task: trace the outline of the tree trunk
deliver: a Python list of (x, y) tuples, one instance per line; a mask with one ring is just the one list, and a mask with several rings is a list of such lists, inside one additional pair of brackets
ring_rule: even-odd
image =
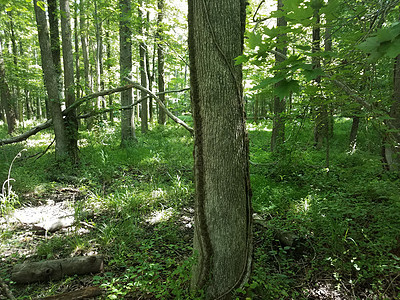
[[(318, 149), (322, 148), (325, 139), (327, 135), (328, 125), (328, 117), (327, 108), (321, 95), (317, 95), (319, 96), (313, 98), (315, 105), (315, 120), (314, 137), (315, 147)], [(315, 23), (312, 32), (312, 53), (316, 54), (321, 51), (320, 44), (320, 24), (321, 26), (320, 17), (320, 13), (319, 11), (322, 6), (322, 1), (315, 1), (314, 6), (313, 4)], [(315, 69), (321, 67), (321, 62), (319, 57), (313, 55), (313, 68)], [(319, 75), (315, 80), (316, 84), (319, 86), (321, 81), (321, 77)]]
[(251, 232), (252, 220), (248, 157), (248, 140), (245, 127), (244, 106), (242, 87), (242, 73), (241, 66), (235, 66), (234, 59), (242, 54), (245, 22), (245, 0), (215, 0), (209, 1), (197, 0), (189, 0), (188, 22), (189, 26), (189, 47), (191, 86), (191, 95), (195, 133), (194, 157), (195, 161), (195, 224), (194, 251), (197, 259), (192, 272), (191, 288), (195, 291), (204, 290), (205, 299), (230, 299), (235, 288), (241, 287), (248, 279), (250, 268), (252, 243)]
[[(120, 20), (120, 75), (122, 85), (125, 81), (124, 78), (129, 75), (132, 70), (132, 52), (131, 29), (129, 24), (131, 16), (131, 0), (120, 0), (119, 4), (121, 9)], [(134, 120), (133, 117), (133, 110), (125, 110), (121, 112), (121, 145), (123, 145), (127, 142), (132, 140), (136, 140)], [(128, 90), (121, 92), (121, 106), (128, 106), (132, 104), (132, 90)]]
[[(62, 35), (63, 66), (64, 68), (64, 80), (65, 90), (66, 108), (70, 107), (75, 101), (74, 65), (74, 61), (72, 47), (72, 36), (70, 22), (70, 13), (69, 0), (60, 0), (61, 23)], [(75, 164), (78, 162), (78, 124), (76, 116), (76, 110), (72, 109), (66, 116), (65, 123), (66, 121), (66, 131), (68, 142), (68, 153), (72, 163)]]
[(0, 39), (0, 93), (1, 105), (4, 110), (8, 128), (8, 134), (12, 134), (14, 132), (16, 124), (16, 115), (12, 105), (11, 106), (12, 101), (12, 97), (11, 94), (6, 78), (5, 70), (5, 66), (2, 54), (2, 44)]
[(86, 15), (86, 10), (85, 6), (86, 2), (85, 0), (80, 0), (80, 28), (81, 42), (82, 52), (84, 67), (84, 72), (85, 90), (85, 94), (89, 94), (92, 90), (90, 82), (89, 73), (89, 60), (87, 40), (87, 34)]
[[(285, 140), (285, 119), (286, 105), (286, 101), (285, 97), (274, 96), (274, 108), (273, 127), (271, 139), (271, 151), (275, 151), (279, 149), (283, 144)], [(278, 46), (276, 50), (281, 53), (286, 57), (287, 49), (286, 44), (287, 34), (282, 34), (277, 37), (277, 42)], [(284, 16), (277, 18), (277, 27), (287, 27), (287, 22)], [(275, 64), (278, 65), (282, 63), (285, 59), (281, 55), (275, 54)], [(283, 11), (284, 4), (284, 0), (278, 0), (278, 11)], [(277, 88), (281, 85), (278, 81), (274, 87)]]
[[(147, 47), (143, 40), (139, 44), (140, 66), (140, 73), (141, 85), (146, 88), (148, 88), (148, 72), (147, 68), (148, 64), (146, 59), (147, 57)], [(141, 104), (141, 132), (145, 134), (148, 130), (148, 101), (144, 100)], [(142, 0), (139, 0), (138, 13), (140, 25), (139, 26), (139, 34), (143, 36), (144, 29), (143, 26), (144, 21), (144, 17), (142, 9), (143, 4)], [(141, 91), (140, 96), (142, 98), (147, 96), (146, 92)]]
[(357, 145), (357, 138), (359, 125), (360, 121), (360, 117), (358, 116), (354, 116), (352, 120), (352, 127), (351, 127), (349, 143), (350, 147), (350, 153), (354, 153), (355, 150)]
[(62, 78), (61, 53), (61, 49), (59, 31), (59, 25), (57, 7), (57, 0), (47, 0), (48, 4), (48, 16), (49, 20), (50, 38), (51, 49), (53, 62), (57, 75), (57, 79), (59, 91), (59, 98), (62, 99), (62, 91), (63, 87)]
[(56, 141), (56, 155), (57, 159), (62, 159), (68, 154), (68, 141), (66, 135), (63, 117), (62, 115), (59, 94), (56, 70), (53, 61), (50, 43), (49, 34), (46, 17), (46, 13), (37, 5), (37, 0), (34, 0), (34, 7), (38, 31), (39, 41), (41, 52), (41, 58), (45, 84), (48, 96), (48, 104), (53, 121)]
[(384, 157), (384, 161), (388, 170), (393, 171), (400, 171), (400, 55), (398, 55), (395, 60), (394, 67), (394, 87), (393, 100), (390, 109), (389, 115), (390, 119), (386, 122), (388, 129), (385, 135), (384, 140), (384, 149), (383, 153)]

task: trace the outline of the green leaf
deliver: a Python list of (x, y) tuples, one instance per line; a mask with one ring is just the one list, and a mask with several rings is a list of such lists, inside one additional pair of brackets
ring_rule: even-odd
[(262, 37), (259, 33), (255, 33), (251, 32), (248, 35), (248, 44), (250, 49), (254, 49), (262, 44)]
[(235, 61), (235, 65), (240, 65), (240, 64), (248, 62), (249, 58), (249, 57), (245, 55), (240, 55), (242, 56), (239, 56), (234, 59)]
[(290, 95), (291, 93), (295, 93), (299, 91), (300, 89), (299, 82), (296, 80), (291, 79), (287, 80), (288, 79), (282, 79), (284, 80), (280, 81), (278, 85), (276, 86), (274, 91), (277, 96), (281, 98), (283, 98)]
[(44, 1), (38, 1), (37, 4), (44, 12), (45, 10), (45, 5), (46, 5)]
[(319, 76), (324, 76), (325, 74), (321, 68), (315, 68), (317, 69), (309, 70), (304, 70), (303, 73), (307, 81), (310, 81), (315, 79)]
[(282, 81), (283, 80), (285, 80), (285, 76), (282, 74), (275, 75), (277, 76), (267, 78), (261, 81), (260, 84), (259, 84), (252, 89), (252, 90), (256, 90), (263, 89), (269, 86)]

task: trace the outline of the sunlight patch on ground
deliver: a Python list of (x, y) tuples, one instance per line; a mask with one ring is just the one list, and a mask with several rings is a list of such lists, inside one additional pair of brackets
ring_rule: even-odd
[(246, 126), (248, 131), (264, 131), (271, 132), (272, 130), (272, 128), (268, 128), (268, 125), (264, 124), (259, 124), (247, 123)]
[(146, 220), (146, 222), (151, 223), (149, 224), (154, 225), (158, 223), (168, 221), (172, 216), (174, 212), (174, 209), (172, 208), (167, 208), (169, 209), (165, 209), (153, 212)]
[[(27, 147), (34, 147), (38, 146), (47, 145), (52, 141), (53, 137), (50, 133), (42, 133), (41, 135), (36, 135), (38, 136), (34, 139), (28, 139), (27, 142)], [(40, 136), (40, 139), (39, 137)]]
[(167, 193), (160, 188), (157, 189), (152, 191), (151, 196), (153, 199), (164, 198), (164, 194), (165, 196), (166, 194)]

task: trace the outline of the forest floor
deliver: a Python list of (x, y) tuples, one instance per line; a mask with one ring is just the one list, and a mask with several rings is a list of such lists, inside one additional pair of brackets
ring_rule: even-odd
[[(2, 201), (0, 225), (0, 276), (17, 299), (33, 299), (64, 293), (91, 286), (100, 286), (104, 293), (99, 299), (191, 299), (188, 290), (192, 263), (193, 207), (192, 138), (181, 128), (170, 126), (163, 128), (155, 127), (146, 135), (138, 135), (138, 142), (125, 148), (119, 147), (119, 135), (113, 126), (102, 124), (89, 132), (80, 132), (80, 167), (76, 168), (56, 164), (52, 150), (35, 160), (51, 141), (50, 132), (43, 132), (24, 144), (0, 147), (0, 180), (6, 181), (11, 161), (24, 148), (28, 149), (14, 163), (11, 170), (12, 188), (8, 206)], [(357, 151), (351, 154), (347, 151), (347, 135), (350, 125), (346, 120), (338, 120), (330, 147), (330, 165), (326, 166), (326, 150), (314, 150), (309, 129), (288, 128), (288, 143), (278, 156), (269, 152), (270, 123), (249, 124), (251, 171), (251, 178), (255, 216), (253, 274), (247, 287), (236, 291), (237, 299), (400, 299), (400, 180), (398, 174), (388, 174), (381, 168), (377, 138), (361, 131)], [(79, 256), (84, 255), (103, 255), (105, 264), (103, 273), (66, 277), (58, 281), (24, 284), (18, 284), (9, 279), (13, 265), (27, 261), (39, 261)], [(0, 293), (0, 299), (7, 299), (4, 294)], [(0, 130), (0, 138), (6, 135)]]

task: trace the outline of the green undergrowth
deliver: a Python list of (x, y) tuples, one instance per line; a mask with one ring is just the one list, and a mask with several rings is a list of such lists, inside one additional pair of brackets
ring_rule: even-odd
[[(69, 202), (79, 223), (66, 232), (50, 234), (46, 237), (24, 236), (23, 231), (15, 228), (1, 229), (1, 251), (8, 251), (10, 246), (16, 249), (13, 254), (1, 257), (5, 263), (0, 268), (0, 273), (19, 299), (31, 299), (61, 292), (75, 286), (98, 285), (105, 289), (107, 299), (191, 299), (188, 290), (192, 263), (193, 213), (194, 186), (193, 175), (192, 137), (183, 129), (175, 126), (153, 127), (145, 136), (137, 132), (137, 140), (121, 148), (119, 131), (105, 122), (87, 131), (80, 132), (80, 164), (73, 167), (54, 161), (54, 147), (42, 154), (53, 139), (51, 131), (43, 131), (24, 144), (8, 145), (0, 148), (0, 181), (6, 181), (11, 160), (23, 149), (28, 149), (14, 163), (11, 173), (13, 191), (18, 198), (14, 208), (43, 204), (54, 192), (68, 186), (79, 191), (79, 197)], [(337, 119), (330, 145), (328, 165), (326, 148), (318, 150), (313, 148), (312, 126), (308, 123), (287, 127), (288, 141), (277, 154), (270, 153), (271, 123), (249, 124), (251, 175), (254, 211), (266, 226), (254, 223), (254, 259), (252, 276), (246, 286), (236, 291), (238, 299), (320, 299), (338, 298), (342, 299), (389, 298), (399, 297), (400, 261), (400, 202), (399, 177), (395, 174), (389, 174), (381, 167), (378, 135), (365, 124), (361, 126), (357, 148), (354, 153), (349, 153), (347, 143), (351, 122), (345, 119)], [(67, 277), (63, 281), (19, 286), (9, 281), (11, 264), (25, 260), (52, 259), (89, 254), (102, 254), (105, 260), (105, 273), (79, 277)], [(293, 237), (292, 243), (286, 244), (278, 237), (283, 233)], [(21, 248), (30, 249), (31, 253), (16, 250)]]

